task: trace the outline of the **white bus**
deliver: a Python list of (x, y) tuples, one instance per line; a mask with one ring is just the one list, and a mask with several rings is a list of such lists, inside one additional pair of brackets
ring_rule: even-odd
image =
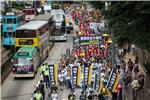
[(55, 29), (53, 33), (52, 32), (52, 36), (55, 40), (56, 41), (67, 41), (67, 37), (66, 28), (65, 15), (61, 14), (54, 14), (53, 16), (53, 20), (55, 24)]

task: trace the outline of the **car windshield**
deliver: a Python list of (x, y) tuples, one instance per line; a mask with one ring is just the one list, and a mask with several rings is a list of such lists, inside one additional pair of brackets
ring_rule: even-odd
[(31, 61), (30, 58), (17, 58), (16, 61), (16, 65), (19, 66), (27, 66), (31, 65)]

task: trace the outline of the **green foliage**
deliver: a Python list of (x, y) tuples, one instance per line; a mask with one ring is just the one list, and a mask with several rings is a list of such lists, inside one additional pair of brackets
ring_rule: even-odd
[[(142, 48), (146, 49), (150, 51), (150, 19), (149, 21), (150, 15), (150, 2), (144, 1), (113, 1), (110, 6), (109, 6), (107, 11), (105, 11), (105, 18), (107, 19), (109, 26), (109, 27), (111, 30), (115, 35), (115, 36), (128, 37), (130, 41), (134, 43)], [(96, 6), (102, 3), (98, 2), (100, 3), (96, 2), (98, 3), (94, 6), (98, 7)], [(101, 9), (101, 7), (98, 8)]]
[(103, 1), (92, 1), (90, 2), (93, 6), (94, 4), (94, 8), (99, 9), (103, 9), (105, 6), (105, 2)]

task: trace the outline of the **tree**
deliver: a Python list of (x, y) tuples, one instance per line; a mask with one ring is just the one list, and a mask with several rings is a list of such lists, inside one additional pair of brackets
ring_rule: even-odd
[[(142, 1), (121, 1), (119, 2), (113, 1), (109, 7), (107, 11), (105, 11), (105, 18), (107, 19), (109, 26), (110, 29), (114, 31), (112, 32), (117, 36), (128, 37), (130, 41), (134, 43), (139, 46), (148, 50), (150, 50), (150, 19), (149, 21), (150, 15), (150, 2)], [(97, 5), (102, 4), (100, 3), (95, 5), (97, 8)], [(100, 7), (99, 9), (101, 9)]]

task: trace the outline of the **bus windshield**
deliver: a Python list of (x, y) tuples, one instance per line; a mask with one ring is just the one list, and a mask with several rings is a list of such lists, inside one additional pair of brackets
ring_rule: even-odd
[(3, 23), (12, 24), (16, 24), (16, 18), (4, 18), (3, 21)]
[(57, 36), (61, 36), (65, 34), (65, 29), (62, 28), (64, 27), (58, 27), (58, 29), (57, 27), (52, 35)]
[(33, 9), (29, 9), (27, 10), (23, 10), (23, 12), (27, 15), (34, 15), (35, 11)]
[(54, 14), (53, 20), (56, 22), (63, 22), (64, 20), (64, 16), (60, 14), (56, 14), (55, 16)]
[(7, 19), (7, 24), (12, 24), (13, 23), (13, 19)]
[(15, 62), (17, 63), (14, 63), (18, 66), (28, 66), (32, 65), (31, 59), (27, 58), (17, 58)]
[(35, 30), (17, 30), (16, 33), (16, 38), (35, 38), (36, 37), (36, 33)]

